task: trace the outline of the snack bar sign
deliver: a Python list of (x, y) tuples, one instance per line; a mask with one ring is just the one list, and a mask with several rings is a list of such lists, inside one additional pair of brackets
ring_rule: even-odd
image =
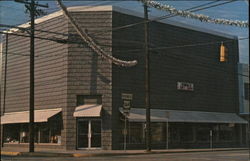
[(187, 91), (194, 91), (194, 84), (193, 83), (185, 82), (177, 82), (177, 88), (178, 90)]

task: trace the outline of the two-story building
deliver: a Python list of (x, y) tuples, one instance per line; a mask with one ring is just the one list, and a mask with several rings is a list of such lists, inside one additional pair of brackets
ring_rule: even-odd
[[(61, 11), (56, 12), (36, 20), (35, 63), (35, 146), (41, 148), (76, 149), (89, 149), (93, 148), (112, 149), (122, 149), (124, 145), (124, 117), (122, 108), (124, 104), (122, 97), (123, 93), (132, 94), (130, 114), (126, 117), (128, 131), (126, 140), (127, 148), (134, 149), (145, 148), (145, 63), (144, 40), (144, 25), (140, 24), (129, 27), (117, 29), (118, 27), (143, 21), (143, 15), (129, 10), (111, 6), (86, 7), (81, 6), (69, 8), (70, 13), (78, 23), (106, 53), (123, 60), (138, 60), (138, 65), (131, 67), (122, 67), (111, 63), (94, 52), (88, 45), (84, 43)], [(238, 75), (237, 66), (239, 54), (237, 37), (200, 28), (193, 26), (171, 21), (167, 19), (157, 22), (149, 22), (150, 52), (150, 96), (152, 139), (153, 148), (181, 148), (234, 147), (243, 146), (247, 121), (237, 116), (239, 107), (238, 92)], [(17, 30), (12, 30), (8, 37), (8, 52), (3, 54), (2, 83), (6, 74), (6, 85), (0, 91), (6, 95), (5, 99), (1, 97), (3, 135), (4, 147), (28, 146), (29, 98), (29, 37), (18, 36), (27, 34)], [(220, 63), (220, 47), (222, 42), (228, 50), (228, 61)], [(67, 44), (42, 38), (54, 38), (67, 40)], [(6, 37), (3, 41), (3, 52), (6, 48)], [(5, 62), (7, 56), (7, 69), (5, 74)], [(25, 24), (20, 26), (28, 28), (29, 24)]]

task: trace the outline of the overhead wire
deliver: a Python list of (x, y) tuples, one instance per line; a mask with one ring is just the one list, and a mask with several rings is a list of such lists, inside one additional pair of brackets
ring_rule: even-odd
[[(172, 14), (168, 14), (163, 16), (162, 16), (147, 20), (148, 21), (143, 20), (143, 21), (130, 24), (121, 26), (115, 27), (109, 30), (105, 30), (97, 32), (95, 32), (95, 36), (97, 34), (100, 34), (111, 31), (116, 31), (118, 30), (127, 28), (142, 24), (146, 23), (155, 22), (153, 21), (158, 21), (169, 18), (177, 16), (178, 15)], [(219, 0), (214, 0), (216, 1), (206, 3), (201, 5), (195, 6), (184, 10), (187, 11), (193, 12), (200, 11), (206, 9), (207, 9), (223, 5), (237, 1), (238, 0), (233, 0), (226, 2), (220, 3), (215, 5), (209, 6), (207, 6), (205, 5), (207, 5), (219, 2)], [(204, 7), (202, 6), (206, 6), (206, 7)], [(199, 8), (201, 7), (203, 7), (203, 8)]]
[[(184, 46), (180, 46), (168, 47), (162, 47), (150, 49), (152, 50), (157, 49), (155, 50), (160, 50), (170, 48), (182, 47), (186, 47), (185, 46), (184, 44)], [(190, 46), (193, 45), (191, 46), (200, 45), (206, 45), (204, 44), (190, 44), (192, 45), (188, 44), (190, 45), (186, 45), (186, 46)], [(192, 9), (195, 8), (197, 7), (192, 7)], [(211, 2), (208, 3), (211, 4)], [(211, 44), (210, 42), (209, 44)], [(134, 51), (136, 51), (135, 49)], [(201, 5), (200, 4), (200, 6), (201, 6)]]
[[(98, 34), (104, 32), (115, 31), (117, 30), (126, 28), (131, 27), (142, 24), (151, 22), (165, 19), (177, 16), (177, 15), (172, 14), (169, 14), (162, 16), (152, 19), (151, 19), (147, 21), (143, 21), (135, 23), (130, 24), (117, 27), (115, 27), (111, 29), (99, 31), (97, 31), (92, 35)], [(210, 8), (215, 7), (229, 3), (231, 3), (236, 1), (238, 0), (233, 0), (210, 6), (207, 6), (208, 5), (219, 2), (221, 0), (216, 0), (214, 1), (199, 5), (186, 9), (184, 10), (186, 11), (193, 10), (189, 12), (193, 12), (202, 10)], [(37, 31), (46, 32), (46, 30), (34, 30)], [(96, 7), (94, 6), (89, 6), (89, 8)], [(108, 3), (106, 2), (102, 2), (102, 4)], [(207, 7), (201, 8), (199, 7), (202, 7), (205, 6)], [(110, 3), (115, 3), (111, 1)], [(54, 34), (56, 34), (58, 33), (54, 32)], [(197, 9), (195, 10), (192, 9)], [(59, 33), (58, 34), (62, 34), (60, 33)]]
[[(150, 51), (159, 50), (170, 49), (181, 48), (188, 47), (201, 46), (206, 45), (217, 44), (221, 44), (221, 42), (232, 42), (237, 40), (224, 40), (222, 41), (217, 41), (209, 42), (195, 43), (183, 45), (169, 46), (164, 46), (152, 48), (151, 46), (149, 49)], [(129, 52), (144, 51), (144, 49), (132, 49), (130, 50), (124, 50), (126, 51), (120, 50), (120, 51), (118, 50), (114, 52)], [(237, 39), (238, 40), (245, 40), (250, 38), (248, 37), (245, 37)]]
[[(216, 41), (208, 42), (196, 43), (181, 45), (172, 46), (168, 46), (154, 47), (155, 48), (150, 47), (149, 49), (150, 51), (159, 50), (171, 49), (180, 48), (188, 47), (201, 46), (215, 44), (221, 44), (221, 42), (227, 43), (225, 42), (232, 42), (236, 40), (225, 40), (224, 40), (222, 41)], [(144, 50), (142, 47), (141, 49), (137, 49), (123, 50), (115, 50), (116, 53), (123, 52), (129, 52), (144, 51)], [(60, 43), (63, 41), (59, 39), (49, 38), (35, 37), (38, 39), (53, 41)], [(63, 43), (80, 43), (77, 41), (69, 41), (66, 39), (62, 40), (64, 41), (66, 41)], [(24, 35), (15, 34), (11, 33), (10, 35), (14, 35), (19, 36), (29, 37), (30, 36)], [(248, 37), (243, 37), (243, 38), (236, 39), (239, 40), (245, 40), (250, 38)], [(109, 45), (105, 45), (109, 47), (115, 46), (113, 44)], [(122, 40), (123, 42), (125, 41), (126, 43), (126, 40)], [(144, 43), (140, 43), (138, 44), (142, 44)], [(128, 42), (130, 42), (129, 39)], [(135, 43), (134, 41), (133, 43)]]
[[(98, 35), (100, 33), (112, 31), (116, 31), (122, 29), (131, 27), (142, 24), (165, 19), (177, 16), (177, 15), (172, 14), (168, 14), (163, 16), (158, 17), (145, 21), (146, 20), (139, 22), (130, 24), (117, 27), (115, 27), (111, 29), (99, 31), (99, 32), (97, 31), (91, 35)], [(236, 0), (234, 0), (227, 2), (225, 2), (218, 4), (207, 7), (201, 8), (200, 7), (206, 6), (211, 4), (219, 2), (219, 0), (215, 0), (215, 1), (210, 2), (196, 6), (186, 9), (184, 10), (187, 11), (191, 10), (190, 12), (200, 11), (201, 10), (210, 8), (215, 7), (229, 3), (230, 3)], [(195, 9), (197, 10), (192, 10)]]
[[(188, 10), (196, 8), (210, 4), (218, 2), (216, 1), (212, 1), (214, 2), (209, 2), (205, 4), (200, 5), (193, 7), (192, 7), (188, 9), (186, 10)], [(56, 39), (52, 40), (51, 38), (40, 38), (46, 40), (50, 40), (60, 42), (60, 40), (58, 39), (54, 40)], [(160, 47), (158, 48), (159, 50), (162, 49), (166, 48), (164, 49), (171, 48), (177, 48), (175, 47)], [(133, 50), (125, 50), (128, 51), (136, 51), (140, 49), (135, 49)], [(66, 40), (62, 40), (61, 43), (66, 43)], [(217, 5), (213, 5), (212, 7), (220, 5), (223, 5), (221, 4), (215, 4)], [(42, 30), (37, 30), (42, 32), (46, 32), (48, 31)], [(160, 17), (156, 19), (163, 18), (169, 18), (167, 17), (163, 16), (165, 17)], [(56, 32), (48, 32), (50, 33), (57, 34)], [(157, 20), (155, 19), (151, 20), (149, 21), (152, 21)], [(157, 48), (153, 49), (150, 50), (157, 50)], [(203, 8), (200, 8), (197, 10), (201, 10)], [(228, 2), (226, 3), (231, 3), (232, 1)], [(176, 15), (171, 15), (171, 17), (172, 17)], [(192, 44), (190, 45), (194, 45), (196, 44)], [(183, 47), (185, 46), (181, 46), (179, 47)], [(211, 8), (211, 6), (208, 7)], [(189, 45), (188, 45), (186, 46), (191, 46)], [(207, 6), (206, 9), (208, 8)], [(225, 4), (224, 2), (223, 4)], [(133, 25), (135, 25), (134, 23)], [(115, 29), (117, 29), (116, 27)], [(64, 33), (63, 35), (65, 35)]]

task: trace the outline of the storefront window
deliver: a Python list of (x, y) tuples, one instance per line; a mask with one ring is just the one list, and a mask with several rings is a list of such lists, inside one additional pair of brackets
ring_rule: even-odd
[(131, 122), (129, 125), (129, 143), (143, 143), (144, 141), (144, 136), (145, 138), (144, 131), (144, 123), (137, 123)]
[(166, 138), (166, 124), (164, 123), (151, 123), (151, 131), (152, 139), (152, 143), (165, 143), (166, 141), (165, 142)]
[(169, 127), (169, 134), (170, 138), (169, 141), (172, 142), (179, 142), (180, 141), (179, 134), (179, 128), (177, 128), (177, 125), (172, 125), (174, 126)]
[(233, 139), (233, 127), (229, 127), (228, 125), (220, 125), (219, 134), (219, 139), (222, 141), (232, 141)]
[(210, 137), (210, 130), (212, 130), (208, 127), (204, 126), (201, 126), (197, 127), (197, 135), (196, 133), (197, 137), (196, 135), (197, 141), (205, 141), (203, 142), (209, 141)]
[(38, 134), (39, 132), (38, 137), (39, 143), (49, 143), (50, 142), (49, 135), (50, 131), (47, 123), (43, 123), (38, 126), (39, 127), (39, 131)]
[[(35, 123), (34, 128), (35, 132), (34, 135), (34, 139), (35, 143), (55, 143), (60, 144), (61, 142), (61, 134), (62, 124), (60, 121), (60, 115), (58, 115), (58, 118), (56, 117), (48, 122), (40, 123)], [(5, 128), (3, 129), (4, 135), (4, 142), (7, 143), (28, 143), (29, 141), (29, 124), (27, 123), (24, 123), (20, 124), (7, 124), (3, 126)]]
[(28, 143), (29, 141), (29, 128), (28, 124), (20, 124), (19, 128), (20, 126), (20, 129), (18, 129), (20, 134), (20, 143)]
[(61, 118), (60, 120), (61, 115), (58, 115), (49, 120), (50, 136), (50, 143), (56, 143), (61, 144), (61, 133), (62, 125)]
[(7, 143), (18, 143), (19, 141), (19, 132), (20, 126), (17, 124), (8, 124), (10, 125), (5, 125), (3, 126), (4, 130), (4, 142)]
[(193, 131), (192, 126), (188, 125), (188, 126), (184, 124), (183, 124), (181, 128), (180, 129), (180, 141), (183, 142), (189, 142), (193, 141)]

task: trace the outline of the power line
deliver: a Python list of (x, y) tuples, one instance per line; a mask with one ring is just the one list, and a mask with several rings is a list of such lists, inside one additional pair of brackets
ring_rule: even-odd
[[(106, 32), (112, 31), (116, 31), (122, 29), (131, 27), (142, 24), (147, 23), (148, 23), (161, 20), (177, 16), (177, 15), (172, 14), (168, 14), (163, 16), (162, 16), (146, 21), (145, 20), (140, 22), (130, 24), (117, 27), (111, 28), (113, 29), (98, 31), (100, 32), (95, 32), (95, 36), (97, 33), (98, 35)], [(186, 9), (185, 11), (187, 11), (191, 10), (190, 12), (200, 11), (206, 9), (212, 8), (215, 7), (229, 3), (235, 2), (237, 0), (228, 1), (230, 2), (225, 2), (218, 4), (202, 8), (198, 8), (201, 7), (206, 6), (206, 5), (218, 2), (218, 0), (215, 1), (206, 3), (207, 4), (200, 5)], [(199, 9), (194, 9), (197, 8)]]
[[(222, 41), (217, 41), (201, 43), (196, 43), (183, 45), (171, 46), (166, 46), (151, 48), (153, 47), (148, 48), (150, 49), (150, 51), (160, 50), (171, 49), (182, 48), (189, 47), (200, 46), (204, 46), (214, 44), (221, 44), (221, 42), (225, 43), (226, 42), (232, 42), (236, 40), (224, 40)], [(61, 42), (59, 41), (65, 41), (65, 43), (80, 43), (80, 41), (69, 41), (66, 39), (56, 39), (50, 38), (36, 37), (37, 39), (48, 40), (57, 42), (57, 41)], [(144, 51), (143, 47), (142, 49), (138, 49), (124, 50), (115, 50), (116, 53), (121, 52), (131, 52)], [(245, 40), (250, 38), (248, 37), (244, 37), (242, 38), (237, 39), (239, 40)], [(100, 46), (115, 47), (114, 45), (113, 45), (102, 45)], [(26, 35), (21, 35), (13, 34), (17, 36), (21, 36), (30, 37)], [(122, 40), (125, 41), (127, 40)], [(128, 42), (130, 42), (129, 40)], [(120, 47), (119, 45), (118, 47)]]
[[(149, 47), (151, 51), (158, 50), (173, 49), (178, 48), (191, 47), (198, 46), (202, 46), (214, 44), (220, 44), (222, 42), (232, 42), (236, 40), (222, 40), (224, 41), (220, 41), (197, 43), (183, 45), (171, 46), (154, 47), (156, 48)], [(39, 37), (35, 37), (38, 39), (54, 41), (60, 43), (82, 43), (79, 41), (70, 41), (67, 39), (50, 38)], [(114, 52), (132, 52), (141, 51), (145, 50), (141, 48), (141, 49), (122, 50), (121, 51), (117, 50)], [(11, 34), (19, 36), (30, 37), (26, 35), (13, 34), (12, 32)], [(102, 45), (100, 46), (115, 47), (113, 44), (111, 45)], [(250, 38), (246, 37), (244, 38), (240, 38), (237, 40), (245, 40)], [(138, 42), (139, 44), (143, 44), (143, 42)], [(127, 40), (123, 40), (123, 42), (127, 42), (125, 41)], [(126, 41), (128, 42), (132, 43), (130, 41)], [(135, 43), (134, 41), (133, 43)]]
[[(53, 37), (52, 38), (48, 38), (35, 36), (36, 39), (46, 40), (58, 42), (56, 43), (65, 43), (63, 44), (67, 43), (67, 39), (61, 39)], [(6, 34), (18, 36), (27, 37), (31, 37), (28, 35), (18, 34), (14, 33), (10, 33), (2, 32), (0, 30), (0, 34)]]
[[(181, 47), (185, 47), (189, 46), (191, 45), (190, 44), (188, 45), (184, 46), (186, 45), (181, 46), (169, 47), (165, 47), (166, 48), (165, 49), (170, 48), (178, 48), (176, 47), (180, 48)], [(152, 51), (153, 49), (160, 50), (164, 49), (164, 47), (159, 47), (161, 48), (156, 49), (158, 48), (153, 48)], [(191, 44), (192, 46), (194, 46), (197, 45), (195, 46), (200, 45), (205, 45), (203, 44)], [(194, 8), (193, 6), (192, 8)], [(210, 44), (210, 43), (209, 42), (209, 44)], [(134, 51), (135, 51), (135, 50), (134, 49)]]
[[(232, 42), (236, 40), (224, 40), (222, 41), (207, 42), (203, 43), (196, 43), (183, 45), (171, 46), (166, 46), (151, 48), (153, 47), (149, 48), (151, 51), (158, 50), (170, 49), (181, 48), (187, 47), (200, 46), (215, 44), (220, 44), (222, 42)], [(130, 50), (124, 50), (126, 51), (122, 50), (121, 51), (117, 50), (116, 52), (130, 52), (143, 51), (143, 49), (134, 49)], [(244, 40), (249, 39), (249, 37), (246, 37), (237, 39), (238, 40)]]
[[(121, 26), (110, 29), (104, 30), (99, 31), (95, 32), (92, 34), (90, 35), (99, 35), (106, 32), (112, 31), (116, 31), (122, 29), (131, 27), (145, 23), (147, 23), (151, 22), (165, 19), (177, 16), (178, 15), (169, 14), (167, 15), (161, 16), (147, 21), (143, 21), (131, 24)], [(185, 11), (192, 10), (189, 12), (193, 12), (202, 10), (215, 7), (229, 3), (231, 3), (236, 1), (238, 0), (232, 0), (228, 2), (225, 2), (218, 4), (210, 6), (207, 6), (207, 5), (219, 2), (221, 0), (216, 0), (214, 1), (199, 5), (186, 9)], [(52, 32), (44, 30), (37, 30), (37, 29), (34, 31), (46, 32), (55, 34), (66, 35), (61, 33), (56, 32)], [(6, 26), (12, 27), (15, 28), (23, 29), (27, 29), (28, 28), (14, 27), (15, 26), (1, 24), (1, 25)], [(91, 8), (96, 6), (89, 6), (91, 7), (87, 7), (87, 8)], [(206, 6), (208, 7), (200, 8), (198, 7), (204, 7), (202, 6)], [(113, 2), (108, 2), (111, 3), (115, 3)]]
[[(202, 59), (206, 61), (206, 62), (210, 62), (208, 61), (206, 60), (215, 60), (213, 59), (208, 58), (210, 57), (205, 57), (193, 55), (181, 55), (181, 57), (176, 55), (177, 54), (173, 55), (167, 55), (165, 54), (163, 55), (167, 58), (169, 58), (181, 60), (185, 60), (189, 58), (192, 59), (202, 60)], [(210, 65), (214, 65), (209, 63), (203, 63), (205, 62), (201, 63), (197, 62), (196, 64), (197, 64), (201, 67), (207, 67), (207, 69), (210, 69)], [(13, 55), (25, 56), (29, 56), (29, 54), (22, 54), (18, 53), (8, 52), (8, 54)], [(215, 70), (221, 71), (224, 72), (231, 74), (235, 74), (231, 72), (226, 71), (228, 70), (224, 70), (220, 68), (215, 67), (217, 68)], [(241, 74), (239, 73), (235, 73), (242, 76), (249, 77), (248, 75)], [(55, 54), (57, 55), (49, 55), (52, 56), (65, 56), (60, 54)], [(46, 58), (49, 56), (44, 56), (40, 55), (42, 56), (35, 56), (37, 57)], [(162, 56), (163, 54), (159, 54)], [(4, 53), (3, 51), (2, 53)], [(143, 57), (142, 55), (141, 57)]]
[[(22, 31), (30, 31), (30, 30), (29, 26), (28, 28), (15, 26), (14, 25), (0, 24), (0, 27), (5, 27), (14, 28), (18, 29)], [(55, 32), (44, 30), (38, 29), (36, 29), (33, 31), (42, 32), (54, 34), (65, 36), (71, 36), (71, 34), (68, 34)], [(75, 33), (73, 36), (76, 35)]]

